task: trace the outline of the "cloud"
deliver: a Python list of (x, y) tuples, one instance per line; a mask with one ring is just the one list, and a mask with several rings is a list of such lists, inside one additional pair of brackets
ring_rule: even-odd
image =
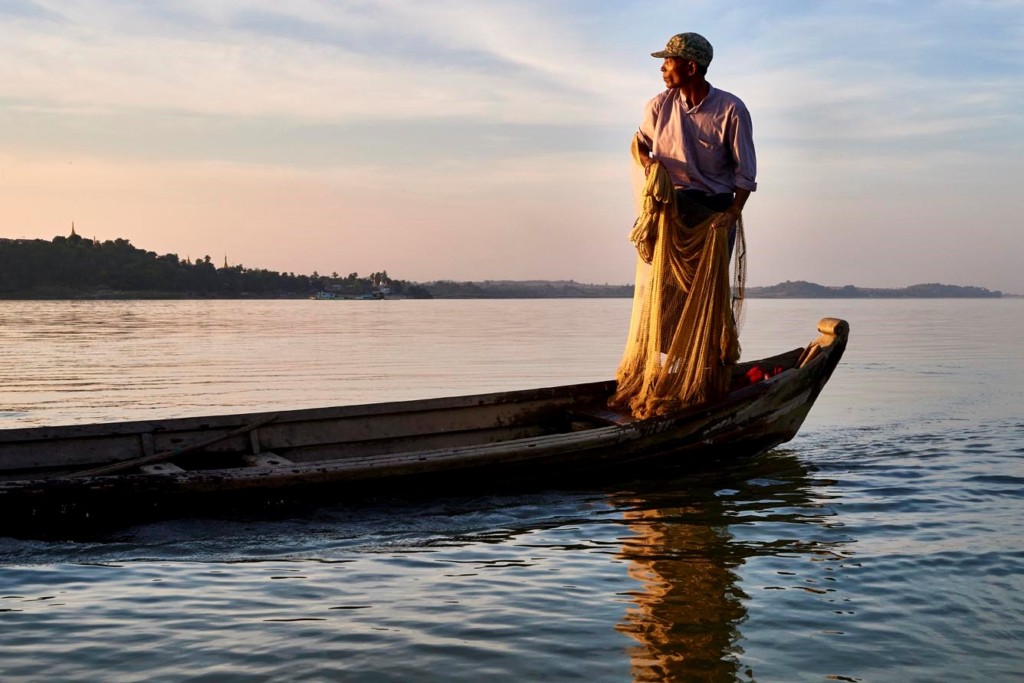
[(608, 80), (626, 82), (631, 76), (608, 65), (601, 78), (558, 39), (543, 18), (512, 6), (468, 6), (462, 3), (378, 3), (371, 20), (364, 4), (294, 3), (287, 13), (256, 2), (238, 10), (230, 3), (179, 7), (172, 12), (169, 4), (113, 13), (102, 3), (74, 2), (61, 6), (67, 20), (58, 27), (40, 22), (31, 29), (0, 24), (0, 37), (21, 59), (0, 69), (0, 82), (22, 99), (87, 112), (95, 108), (176, 111), (199, 114), (282, 117), (310, 121), (369, 121), (483, 117), (510, 123), (564, 122), (602, 115), (612, 105)]
[(4, 4), (0, 4), (0, 18), (6, 17), (10, 19), (23, 19), (48, 22), (61, 21), (61, 15), (48, 9), (40, 4), (31, 0), (5, 0)]
[[(473, 262), (524, 275), (622, 281), (623, 234), (631, 220), (626, 147), (645, 101), (659, 91), (658, 62), (648, 55), (678, 30), (701, 30), (716, 44), (710, 80), (744, 98), (753, 114), (762, 186), (749, 205), (752, 247), (768, 256), (750, 271), (796, 279), (808, 260), (800, 254), (811, 238), (819, 262), (845, 258), (863, 227), (944, 236), (967, 263), (985, 259), (986, 248), (961, 241), (966, 205), (983, 206), (993, 224), (1009, 226), (1016, 214), (1012, 191), (1024, 145), (1024, 3), (952, 0), (920, 6), (884, 0), (731, 6), (705, 2), (627, 3), (593, 1), (322, 0), (153, 0), (138, 4), (99, 0), (16, 0), (0, 5), (0, 191), (16, 176), (31, 187), (34, 206), (17, 194), (4, 194), (26, 224), (43, 225), (87, 206), (115, 226), (133, 226), (129, 211), (174, 216), (198, 241), (216, 233), (226, 247), (244, 242), (258, 249), (246, 263), (300, 270), (303, 251), (334, 239), (351, 242), (371, 265), (410, 273), (432, 243), (401, 235), (438, 233), (446, 244), (472, 245), (472, 258), (431, 259), (455, 270), (422, 275), (466, 278)], [(132, 201), (104, 208), (96, 197), (118, 201), (116, 191), (78, 192), (74, 168), (103, 168), (102, 178), (124, 178)], [(332, 219), (343, 214), (377, 226), (393, 240), (385, 247), (361, 234), (334, 230)], [(304, 241), (285, 250), (274, 248), (276, 220)], [(989, 243), (1020, 251), (1022, 238), (1005, 226)], [(158, 232), (125, 234), (144, 247), (150, 233), (171, 244), (169, 217)], [(913, 246), (896, 240), (892, 260), (913, 261)], [(29, 162), (54, 173), (19, 173)], [(265, 259), (286, 253), (290, 262), (277, 266)], [(489, 252), (483, 234), (508, 253)]]

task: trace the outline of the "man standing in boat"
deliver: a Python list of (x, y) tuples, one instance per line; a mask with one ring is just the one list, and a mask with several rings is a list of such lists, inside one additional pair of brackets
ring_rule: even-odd
[[(633, 159), (644, 170), (642, 209), (630, 235), (640, 255), (629, 340), (617, 373), (618, 387), (609, 404), (629, 409), (638, 418), (664, 414), (710, 400), (728, 391), (732, 367), (740, 356), (737, 323), (741, 316), (745, 262), (742, 211), (751, 193), (756, 190), (756, 163), (750, 114), (737, 96), (714, 87), (705, 78), (714, 53), (711, 44), (698, 33), (681, 33), (672, 37), (664, 49), (651, 55), (663, 59), (661, 74), (667, 89), (648, 101), (632, 146)], [(730, 260), (734, 255), (733, 283), (730, 287)]]
[(647, 170), (655, 160), (663, 165), (676, 189), (678, 205), (684, 209), (688, 203), (695, 203), (722, 215), (716, 220), (722, 225), (735, 226), (750, 194), (756, 190), (756, 161), (750, 114), (742, 100), (731, 93), (713, 87), (705, 78), (713, 56), (713, 47), (704, 37), (696, 33), (682, 33), (671, 37), (663, 51), (651, 53), (653, 57), (663, 59), (661, 73), (667, 89), (648, 102), (636, 137), (641, 162)]

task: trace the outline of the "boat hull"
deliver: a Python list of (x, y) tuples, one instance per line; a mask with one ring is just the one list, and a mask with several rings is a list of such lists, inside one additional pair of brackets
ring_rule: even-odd
[[(677, 467), (723, 456), (750, 456), (793, 439), (836, 366), (847, 344), (848, 324), (828, 318), (818, 325), (822, 336), (807, 346), (756, 363), (785, 370), (769, 379), (737, 388), (719, 401), (671, 415), (639, 420), (607, 410), (604, 403), (614, 391), (614, 381), (481, 395), (332, 408), (158, 421), (0, 431), (0, 534), (36, 533), (186, 514), (203, 514), (306, 500), (346, 501), (383, 493), (436, 495), (458, 491), (575, 486), (600, 480), (651, 475), (665, 467)], [(754, 362), (737, 368), (738, 381)]]

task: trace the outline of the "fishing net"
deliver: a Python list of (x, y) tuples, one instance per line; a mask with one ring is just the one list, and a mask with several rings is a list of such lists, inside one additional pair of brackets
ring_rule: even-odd
[[(627, 345), (617, 372), (617, 390), (609, 402), (611, 406), (630, 410), (638, 418), (666, 414), (716, 398), (728, 392), (732, 366), (740, 359), (738, 328), (742, 318), (746, 259), (742, 220), (731, 226), (714, 219), (722, 215), (694, 202), (679, 199), (666, 170), (655, 161), (643, 181), (639, 216), (630, 235), (639, 254), (632, 315)], [(732, 280), (730, 284), (730, 230), (734, 228)], [(639, 166), (639, 152), (634, 141), (633, 156)]]

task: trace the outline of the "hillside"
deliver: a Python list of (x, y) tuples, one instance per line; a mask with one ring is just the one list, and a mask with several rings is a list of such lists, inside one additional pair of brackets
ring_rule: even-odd
[(786, 282), (766, 287), (749, 287), (746, 293), (749, 298), (999, 298), (1003, 296), (1001, 292), (973, 286), (962, 286), (933, 283), (912, 285), (904, 288), (865, 288), (848, 285), (840, 287), (830, 287), (804, 281), (786, 281)]

